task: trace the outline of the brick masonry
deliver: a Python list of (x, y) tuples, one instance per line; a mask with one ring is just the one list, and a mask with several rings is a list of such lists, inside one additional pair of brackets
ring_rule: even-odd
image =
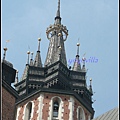
[(2, 88), (2, 120), (13, 120), (14, 118), (14, 114), (15, 110), (14, 112), (15, 108), (15, 97), (11, 94), (3, 87)]
[[(57, 97), (61, 98), (61, 99), (63, 103), (62, 111), (62, 115), (61, 120), (69, 120), (70, 112), (69, 103), (70, 105), (70, 97), (72, 96), (60, 94), (46, 93), (41, 93), (44, 94), (43, 103), (42, 102), (43, 106), (41, 109), (42, 109), (42, 117), (41, 117), (42, 119), (40, 120), (51, 120), (50, 115), (51, 113), (50, 108), (49, 110), (51, 104), (50, 103), (52, 98), (56, 96)], [(34, 105), (32, 112), (33, 110), (33, 114), (31, 120), (38, 120), (38, 116), (40, 116), (37, 114), (40, 114), (38, 110), (39, 110), (39, 103), (40, 105), (39, 100), (40, 94), (36, 94), (38, 95), (33, 96), (30, 98), (26, 100), (20, 104), (19, 105), (20, 108), (19, 113), (17, 118), (19, 118), (16, 120), (23, 120), (24, 117), (23, 117), (25, 113), (24, 110), (25, 112), (25, 106), (28, 102), (32, 102)], [(74, 101), (74, 103), (73, 107), (74, 105), (73, 114), (73, 120), (77, 120), (77, 110), (78, 106), (81, 106), (83, 108), (85, 115), (85, 120), (88, 120), (88, 116), (91, 114), (86, 110), (88, 109), (86, 109), (74, 98), (73, 97)]]

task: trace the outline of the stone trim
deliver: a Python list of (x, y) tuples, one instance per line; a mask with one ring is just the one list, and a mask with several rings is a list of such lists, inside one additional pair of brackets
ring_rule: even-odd
[[(84, 109), (80, 106), (78, 106), (77, 111), (77, 120), (78, 118), (79, 112), (78, 114), (79, 109), (81, 109), (83, 113), (82, 114), (82, 118), (83, 116), (82, 120), (86, 120)], [(80, 111), (80, 113), (81, 113), (81, 112)]]
[(56, 97), (57, 98), (60, 100), (59, 108), (59, 112), (58, 119), (60, 120), (64, 120), (62, 119), (63, 117), (63, 113), (61, 112), (64, 112), (63, 106), (63, 102), (61, 98), (59, 96), (56, 96), (52, 97), (49, 103), (49, 114), (48, 112), (49, 115), (48, 120), (53, 120), (53, 101)]
[(38, 116), (37, 120), (42, 120), (42, 116), (43, 104), (44, 94), (40, 94), (39, 98), (38, 96), (39, 104), (38, 109), (37, 114), (38, 112)]
[(26, 112), (26, 108), (29, 103), (31, 102), (32, 103), (31, 116), (30, 120), (32, 120), (33, 115), (34, 111), (34, 102), (32, 101), (28, 101), (30, 102), (27, 102), (24, 108), (23, 114), (23, 118), (22, 116), (23, 120), (25, 120), (26, 113), (24, 112)]
[(69, 120), (74, 120), (73, 116), (74, 108), (74, 101), (73, 97), (70, 97), (68, 109), (70, 110), (69, 116)]
[(19, 113), (20, 109), (20, 107), (18, 105), (17, 111), (16, 120), (18, 120)]

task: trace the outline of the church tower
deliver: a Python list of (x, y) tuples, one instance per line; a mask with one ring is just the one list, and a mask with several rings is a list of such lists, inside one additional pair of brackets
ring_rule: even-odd
[[(68, 33), (67, 27), (61, 24), (60, 9), (60, 0), (58, 0), (58, 7), (55, 19), (54, 24), (49, 26), (46, 31), (47, 38), (49, 39), (49, 45), (47, 54), (45, 62), (43, 67), (40, 52), (40, 46), (41, 38), (38, 38), (38, 49), (36, 53), (35, 59), (33, 61), (33, 53), (27, 52), (28, 58), (22, 78), (20, 81), (17, 80), (15, 85), (14, 85), (19, 95), (19, 97), (16, 102), (16, 114), (15, 119), (18, 120), (90, 120), (93, 118), (94, 114), (94, 110), (92, 107), (92, 95), (93, 95), (92, 91), (92, 87), (91, 83), (89, 89), (86, 83), (86, 78), (85, 59), (83, 59), (83, 64), (82, 68), (81, 65), (79, 61), (79, 49), (80, 45), (81, 44), (77, 43), (77, 53), (74, 64), (72, 69), (68, 69), (67, 64), (66, 55), (64, 43), (67, 39)], [(31, 60), (30, 57), (30, 53), (31, 55)]]

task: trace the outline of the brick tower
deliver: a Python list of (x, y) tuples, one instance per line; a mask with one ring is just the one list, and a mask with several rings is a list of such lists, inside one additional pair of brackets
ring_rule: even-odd
[(83, 58), (83, 64), (82, 68), (81, 65), (79, 61), (79, 49), (80, 45), (81, 44), (77, 43), (77, 53), (74, 64), (72, 69), (68, 68), (67, 65), (66, 54), (64, 44), (65, 40), (66, 41), (68, 34), (68, 32), (67, 27), (61, 24), (60, 9), (60, 0), (58, 0), (58, 6), (57, 13), (56, 15), (54, 24), (49, 26), (46, 31), (47, 38), (50, 40), (47, 54), (44, 66), (42, 66), (42, 64), (40, 52), (40, 43), (41, 39), (39, 37), (38, 42), (38, 49), (34, 61), (32, 57), (33, 54), (31, 52), (31, 58), (29, 62), (30, 53), (28, 50), (28, 61), (25, 67), (25, 68), (21, 81), (16, 81), (15, 88), (19, 95), (19, 97), (16, 102), (16, 111), (15, 120), (90, 120), (93, 118), (94, 114), (94, 110), (92, 107), (92, 94), (93, 96), (92, 90), (92, 86), (87, 87), (86, 80), (85, 58), (84, 60)]

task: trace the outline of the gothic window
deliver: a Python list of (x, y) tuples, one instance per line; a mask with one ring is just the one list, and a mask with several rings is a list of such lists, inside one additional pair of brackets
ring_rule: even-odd
[(88, 117), (88, 120), (91, 120), (90, 114)]
[(83, 109), (80, 107), (78, 107), (78, 120), (85, 120), (85, 115)]
[(52, 109), (51, 120), (56, 120), (60, 119), (61, 115), (61, 98), (57, 97), (53, 97), (55, 98), (52, 98)]
[(32, 103), (30, 102), (26, 105), (25, 114), (25, 119), (23, 120), (30, 120), (32, 111)]
[(59, 104), (58, 101), (55, 101), (53, 104), (53, 117), (58, 117), (59, 108)]

